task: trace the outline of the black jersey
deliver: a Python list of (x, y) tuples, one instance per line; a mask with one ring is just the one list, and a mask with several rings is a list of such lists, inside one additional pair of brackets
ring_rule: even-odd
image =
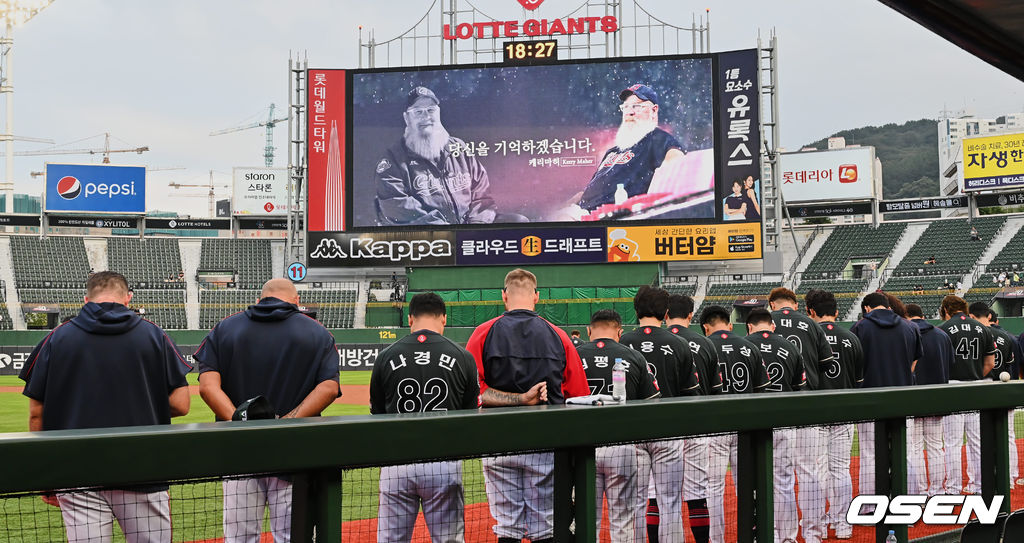
[(950, 380), (967, 381), (979, 380), (985, 377), (982, 373), (984, 369), (984, 358), (989, 355), (994, 355), (997, 351), (992, 335), (988, 328), (960, 311), (939, 326), (950, 336), (954, 354), (954, 363), (949, 376)]
[(400, 339), (379, 353), (373, 367), (370, 382), (370, 410), (372, 414), (424, 412), (466, 409), (473, 409), (478, 406), (479, 386), (476, 364), (471, 354), (444, 336), (428, 330), (420, 330)]
[(572, 343), (575, 347), (578, 347), (584, 344), (586, 342), (579, 337), (574, 336), (570, 336), (570, 339)]
[(815, 322), (805, 315), (789, 308), (784, 308), (771, 313), (776, 326), (775, 332), (791, 342), (799, 349), (807, 376), (807, 389), (814, 390), (821, 388), (821, 376), (833, 361), (834, 353), (822, 329)]
[(760, 352), (770, 381), (765, 391), (776, 392), (789, 392), (803, 389), (806, 382), (806, 376), (800, 356), (795, 346), (790, 342), (778, 334), (765, 331), (749, 334), (745, 339), (755, 345)]
[(617, 359), (621, 358), (626, 366), (626, 400), (647, 399), (661, 396), (654, 378), (650, 372), (646, 360), (642, 354), (611, 339), (599, 339), (579, 346), (577, 350), (581, 358), (586, 375), (591, 394), (612, 394), (612, 371)]
[(618, 185), (623, 185), (628, 197), (647, 193), (655, 170), (660, 167), (667, 153), (672, 149), (681, 149), (681, 145), (675, 137), (660, 128), (655, 128), (627, 150), (613, 147), (606, 152), (597, 170), (584, 190), (578, 206), (589, 211), (593, 210), (601, 205), (614, 203), (615, 195)]
[(654, 376), (664, 397), (688, 396), (701, 394), (699, 379), (688, 344), (667, 330), (657, 326), (643, 326), (623, 335), (619, 342), (642, 353), (647, 361), (651, 372)]
[(669, 325), (668, 330), (688, 343), (697, 370), (702, 391), (704, 395), (708, 395), (721, 393), (722, 385), (722, 379), (719, 368), (717, 351), (714, 346), (707, 338), (688, 328), (680, 325)]
[(1000, 327), (996, 326), (990, 326), (989, 330), (993, 337), (993, 340), (996, 346), (995, 365), (989, 375), (992, 380), (998, 380), (1001, 372), (1005, 371), (1010, 374), (1011, 379), (1017, 378), (1017, 362), (1014, 355), (1014, 338), (1010, 334)]
[(719, 366), (723, 384), (723, 393), (730, 394), (735, 394), (764, 391), (770, 381), (764, 362), (757, 347), (745, 339), (736, 335), (730, 331), (725, 330), (716, 332), (708, 336), (718, 352), (719, 358)]
[(845, 389), (858, 387), (864, 382), (864, 359), (863, 350), (859, 339), (855, 334), (833, 322), (821, 322), (820, 325), (834, 353), (834, 357), (821, 376), (820, 389)]

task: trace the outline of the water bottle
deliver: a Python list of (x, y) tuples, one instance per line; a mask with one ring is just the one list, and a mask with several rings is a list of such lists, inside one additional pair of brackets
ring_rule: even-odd
[(885, 543), (898, 543), (898, 539), (895, 535), (894, 530), (889, 530), (889, 532), (885, 540)]
[(621, 357), (616, 359), (612, 372), (612, 398), (619, 403), (625, 403), (626, 399), (626, 365)]
[(617, 205), (624, 203), (628, 198), (628, 194), (623, 184), (617, 184), (617, 188), (614, 194), (614, 203)]

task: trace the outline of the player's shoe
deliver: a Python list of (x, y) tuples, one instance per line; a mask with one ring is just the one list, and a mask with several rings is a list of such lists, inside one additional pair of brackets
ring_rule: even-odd
[(1024, 486), (1024, 478), (1020, 478), (1015, 481), (1015, 485), (1018, 486)]

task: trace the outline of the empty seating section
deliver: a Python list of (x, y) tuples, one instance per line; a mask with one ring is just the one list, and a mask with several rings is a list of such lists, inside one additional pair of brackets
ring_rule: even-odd
[(179, 289), (160, 290), (156, 289), (135, 289), (130, 305), (143, 317), (155, 323), (165, 329), (186, 329), (187, 325), (185, 309), (185, 292)]
[(181, 289), (185, 287), (184, 279), (179, 280), (178, 276), (182, 269), (182, 265), (177, 239), (151, 238), (143, 240), (136, 238), (114, 238), (108, 238), (107, 249), (109, 268), (123, 273), (133, 287), (139, 288), (140, 283), (145, 283), (145, 288), (154, 289), (170, 288)]
[(270, 241), (257, 239), (203, 239), (202, 245), (199, 271), (224, 271), (236, 273), (238, 287), (244, 289), (257, 289), (262, 288), (263, 283), (272, 278), (272, 262)]
[(803, 273), (804, 278), (832, 278), (844, 270), (851, 259), (860, 257), (884, 259), (891, 253), (906, 228), (905, 223), (885, 223), (876, 228), (871, 225), (861, 225), (839, 226), (834, 229)]
[(250, 305), (257, 303), (261, 290), (208, 289), (200, 289), (199, 293), (200, 303), (200, 328), (210, 329), (225, 317), (246, 309)]
[(1011, 239), (986, 268), (988, 272), (998, 273), (1003, 271), (1010, 272), (1016, 271), (1024, 275), (1024, 228), (1021, 228)]
[(324, 288), (309, 289), (300, 291), (300, 304), (317, 313), (317, 319), (328, 328), (349, 328), (353, 326), (355, 312), (354, 308), (358, 293), (358, 282), (345, 284), (325, 285)]
[[(962, 275), (971, 270), (985, 250), (988, 244), (1005, 222), (1005, 217), (981, 217), (968, 224), (967, 219), (959, 219), (936, 221), (931, 223), (894, 271), (894, 275), (902, 276), (911, 275)], [(969, 234), (971, 226), (976, 226), (982, 241), (971, 241)], [(935, 264), (923, 264), (932, 257), (936, 258)]]
[[(955, 284), (963, 279), (963, 275), (940, 275), (938, 276), (913, 276), (891, 277), (883, 285), (883, 290), (898, 296), (906, 304), (914, 303), (920, 305), (926, 318), (938, 318), (938, 312), (942, 300), (946, 295), (955, 293), (955, 291), (944, 288), (945, 281)], [(924, 294), (913, 294), (917, 286), (923, 287)]]
[(62, 288), (73, 289), (84, 288), (90, 268), (82, 237), (52, 236), (42, 239), (32, 236), (11, 236), (11, 248), (15, 279), (17, 288)]
[(863, 291), (867, 287), (869, 280), (865, 279), (852, 279), (848, 280), (805, 280), (800, 282), (797, 292), (801, 308), (806, 311), (803, 302), (803, 297), (810, 289), (820, 289), (833, 292), (836, 299), (839, 320), (844, 320), (853, 305), (861, 300)]
[(686, 295), (691, 297), (695, 294), (697, 287), (697, 283), (667, 283), (662, 285), (671, 295)]
[(734, 302), (741, 297), (758, 297), (766, 300), (772, 289), (782, 285), (778, 283), (769, 283), (763, 282), (757, 283), (729, 282), (709, 285), (706, 296), (701, 306), (695, 310), (695, 318), (699, 323), (700, 312), (706, 307), (712, 305), (720, 305), (731, 311)]
[(6, 289), (4, 281), (0, 281), (0, 330), (11, 330), (13, 326), (7, 306), (6, 301)]
[(76, 316), (84, 303), (85, 292), (84, 285), (80, 288), (74, 289), (53, 289), (33, 288), (19, 289), (18, 293), (22, 304), (34, 304), (59, 305), (59, 320), (62, 321), (67, 318)]

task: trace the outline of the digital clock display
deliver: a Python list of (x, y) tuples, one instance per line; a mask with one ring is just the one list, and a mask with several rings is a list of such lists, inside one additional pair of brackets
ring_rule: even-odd
[(521, 41), (505, 42), (503, 47), (504, 57), (504, 62), (508, 64), (525, 63), (532, 63), (552, 61), (556, 61), (558, 48), (556, 40), (542, 40), (540, 41)]

